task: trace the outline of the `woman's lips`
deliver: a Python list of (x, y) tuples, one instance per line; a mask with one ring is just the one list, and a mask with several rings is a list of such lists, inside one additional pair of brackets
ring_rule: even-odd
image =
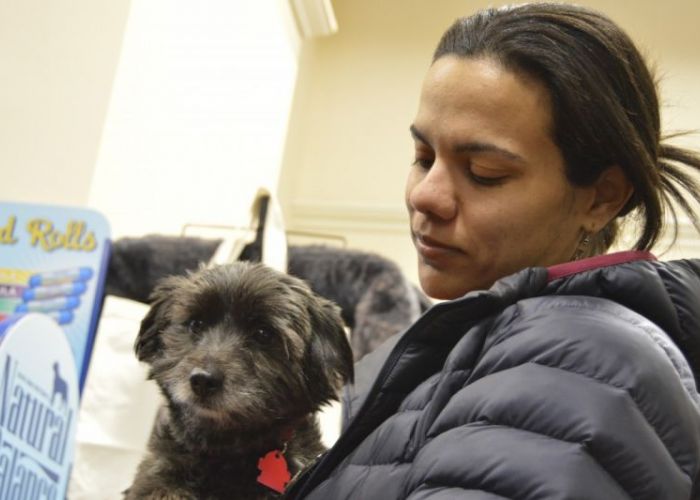
[(448, 245), (438, 241), (425, 235), (414, 233), (414, 239), (416, 248), (419, 254), (424, 258), (428, 260), (438, 260), (462, 252), (459, 248)]

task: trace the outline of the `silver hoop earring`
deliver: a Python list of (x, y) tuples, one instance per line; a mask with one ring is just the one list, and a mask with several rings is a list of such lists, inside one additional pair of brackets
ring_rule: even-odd
[(577, 248), (574, 256), (573, 260), (579, 260), (585, 257), (589, 246), (591, 242), (591, 238), (589, 232), (584, 232), (584, 236)]

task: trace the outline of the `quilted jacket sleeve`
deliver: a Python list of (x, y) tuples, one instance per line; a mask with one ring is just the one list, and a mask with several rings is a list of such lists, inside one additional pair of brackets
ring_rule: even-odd
[(670, 358), (652, 338), (661, 332), (654, 324), (623, 307), (603, 299), (576, 297), (551, 297), (545, 300), (527, 299), (508, 309), (485, 337), (482, 352), (476, 361), (457, 345), (450, 356), (415, 427), (414, 442), (406, 450), (415, 450), (415, 456), (404, 457), (409, 463), (400, 497), (414, 499), (546, 499), (689, 499), (699, 468), (700, 421), (696, 404), (685, 389)]

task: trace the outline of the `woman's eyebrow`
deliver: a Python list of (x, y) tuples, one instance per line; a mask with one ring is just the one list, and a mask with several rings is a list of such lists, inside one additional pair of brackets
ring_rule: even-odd
[[(526, 163), (525, 159), (519, 155), (513, 152), (490, 143), (474, 141), (457, 144), (452, 150), (457, 153), (465, 152), (474, 153), (484, 153), (495, 154), (511, 161), (515, 161), (521, 163)], [(416, 126), (412, 124), (409, 129), (413, 138), (427, 145), (430, 145), (424, 134), (419, 131)]]
[(414, 124), (411, 124), (409, 128), (411, 134), (414, 139), (419, 141), (429, 146), (429, 142), (422, 133), (418, 130)]
[(453, 148), (455, 152), (459, 153), (462, 152), (477, 153), (475, 154), (482, 153), (495, 154), (508, 160), (520, 163), (526, 163), (525, 159), (519, 155), (513, 152), (490, 143), (476, 142), (469, 142), (465, 143), (459, 144)]

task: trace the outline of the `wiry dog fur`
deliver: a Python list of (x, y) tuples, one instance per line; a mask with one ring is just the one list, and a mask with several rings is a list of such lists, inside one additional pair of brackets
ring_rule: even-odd
[[(157, 382), (168, 403), (161, 410), (149, 443), (149, 452), (140, 465), (134, 482), (125, 495), (129, 499), (155, 498), (164, 499), (260, 499), (278, 497), (271, 490), (257, 483), (258, 460), (269, 451), (286, 449), (285, 454), (292, 475), (323, 451), (314, 411), (335, 398), (342, 384), (352, 378), (352, 355), (337, 307), (329, 301), (313, 294), (303, 281), (258, 264), (239, 262), (234, 264), (200, 270), (187, 276), (170, 277), (159, 284), (152, 297), (152, 307), (142, 323), (135, 345), (137, 357), (150, 365), (150, 377)], [(291, 428), (293, 436), (285, 443)]]

